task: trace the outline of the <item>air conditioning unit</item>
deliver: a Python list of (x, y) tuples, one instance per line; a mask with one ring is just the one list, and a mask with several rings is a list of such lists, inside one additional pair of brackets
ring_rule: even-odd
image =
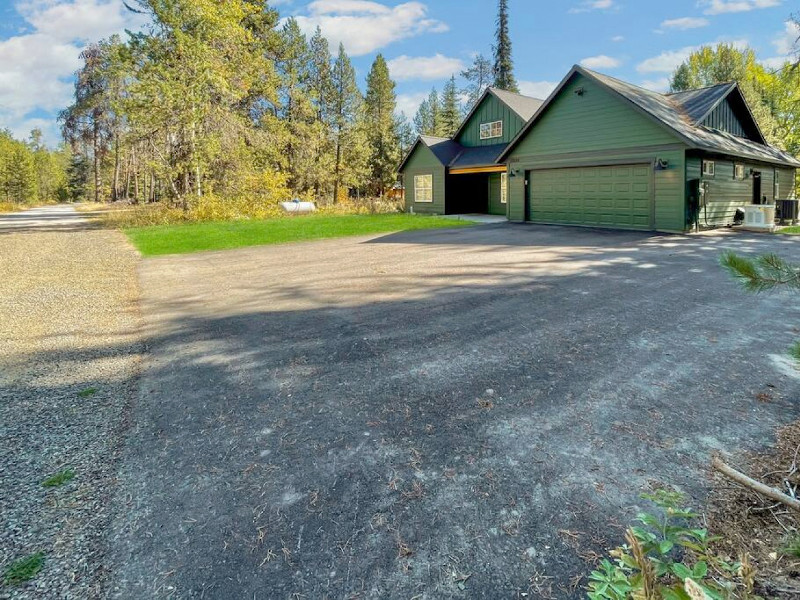
[(753, 231), (771, 232), (775, 230), (775, 219), (776, 205), (748, 205), (744, 207), (745, 213), (745, 217), (742, 229)]

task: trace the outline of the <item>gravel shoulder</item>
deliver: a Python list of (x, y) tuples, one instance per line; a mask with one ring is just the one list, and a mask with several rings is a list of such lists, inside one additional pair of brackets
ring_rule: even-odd
[[(72, 208), (58, 206), (0, 217), (0, 446), (0, 570), (4, 571), (12, 562), (40, 551), (46, 554), (42, 571), (30, 581), (13, 587), (0, 582), (0, 598), (100, 598), (107, 573), (103, 535), (109, 519), (109, 501), (114, 485), (118, 446), (135, 389), (140, 357), (137, 267), (138, 255), (120, 232), (92, 229)], [(42, 481), (70, 469), (75, 478), (55, 487), (44, 487)]]

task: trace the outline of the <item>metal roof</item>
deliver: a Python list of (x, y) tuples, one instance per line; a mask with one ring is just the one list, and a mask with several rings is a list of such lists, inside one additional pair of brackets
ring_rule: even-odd
[(498, 144), (494, 145), (473, 147), (466, 147), (447, 165), (451, 168), (466, 168), (488, 166), (493, 166), (498, 164), (497, 159), (507, 146), (507, 144)]
[(738, 90), (737, 84), (726, 84), (688, 93), (665, 95), (645, 89), (576, 65), (527, 124), (518, 134), (498, 160), (504, 160), (506, 156), (534, 125), (561, 90), (576, 73), (585, 76), (598, 82), (674, 133), (690, 147), (707, 151), (796, 167), (800, 167), (798, 159), (774, 147), (738, 137), (700, 125), (695, 117), (705, 108), (705, 113), (700, 116), (701, 120), (717, 104), (734, 90)]

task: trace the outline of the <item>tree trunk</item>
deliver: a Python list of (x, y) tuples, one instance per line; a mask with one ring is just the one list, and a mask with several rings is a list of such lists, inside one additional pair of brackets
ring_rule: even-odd
[(120, 167), (119, 135), (115, 132), (115, 162), (113, 179), (112, 200), (115, 202), (119, 200), (119, 189)]
[(338, 203), (338, 199), (340, 179), (341, 159), (341, 144), (339, 140), (337, 140), (336, 149), (335, 175), (334, 186), (334, 196), (333, 200), (334, 204)]
[(94, 179), (94, 199), (96, 203), (100, 203), (101, 193), (101, 184), (102, 186), (100, 171), (100, 160), (99, 123), (95, 117), (93, 128), (93, 157)]

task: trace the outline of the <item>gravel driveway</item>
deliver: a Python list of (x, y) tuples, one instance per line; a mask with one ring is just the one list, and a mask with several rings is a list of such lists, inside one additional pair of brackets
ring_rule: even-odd
[(799, 306), (790, 296), (745, 296), (717, 264), (726, 247), (749, 253), (773, 250), (800, 261), (800, 246), (795, 238), (718, 232), (687, 237), (506, 224), (453, 231), (418, 232), (145, 260), (140, 268), (148, 354), (114, 512), (113, 593), (120, 598), (577, 598), (596, 557), (621, 540), (623, 527), (641, 506), (639, 494), (661, 481), (684, 489), (699, 506), (707, 490), (706, 468), (711, 452), (761, 448), (770, 443), (775, 427), (800, 417), (798, 371), (782, 354), (798, 336)]
[[(57, 206), (0, 216), (0, 434), (0, 571), (15, 561), (41, 551), (45, 555), (43, 569), (31, 582), (14, 587), (0, 585), (0, 598), (101, 598), (107, 571), (103, 539), (109, 518), (109, 499), (114, 487), (118, 446), (130, 406), (139, 360), (136, 254), (121, 233), (89, 228), (85, 219), (71, 207)], [(57, 487), (43, 487), (46, 478), (70, 470), (75, 477)]]

